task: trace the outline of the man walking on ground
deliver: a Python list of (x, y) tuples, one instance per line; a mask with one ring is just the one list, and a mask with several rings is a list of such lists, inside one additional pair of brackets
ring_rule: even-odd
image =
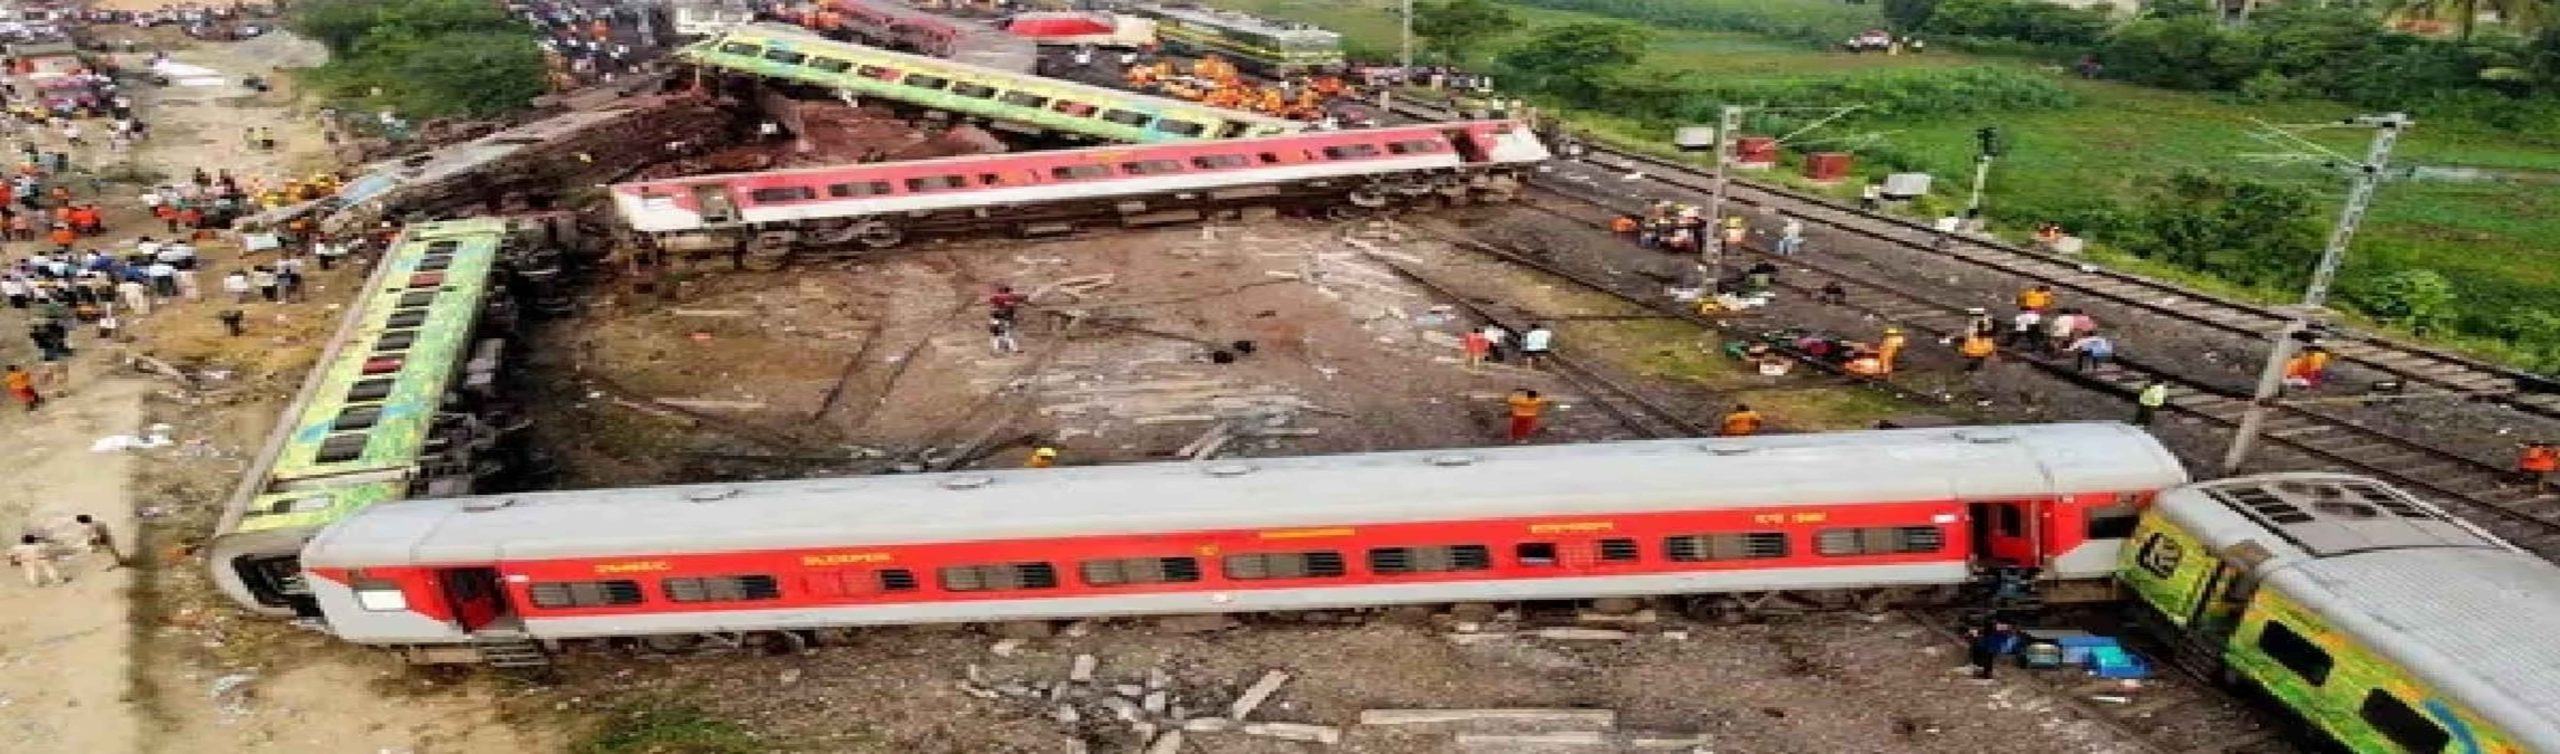
[(2536, 495), (2550, 491), (2550, 481), (2553, 474), (2560, 471), (2560, 447), (2548, 442), (2537, 442), (2520, 443), (2520, 451), (2516, 467), (2519, 480), (2533, 483)]
[(1553, 334), (1544, 324), (1532, 324), (1521, 336), (1520, 348), (1523, 366), (1534, 369), (1539, 367), (1541, 362), (1549, 356), (1551, 349)]
[(1776, 245), (1776, 253), (1781, 256), (1792, 256), (1799, 252), (1804, 242), (1803, 234), (1804, 226), (1800, 220), (1790, 217), (1782, 226)]
[(2137, 404), (2133, 422), (2137, 426), (2148, 428), (2155, 419), (2157, 411), (2164, 406), (2168, 398), (2169, 390), (2165, 383), (2156, 378), (2147, 382), (2144, 388), (2137, 394)]
[(105, 552), (112, 560), (109, 570), (127, 564), (127, 559), (117, 544), (111, 528), (103, 522), (95, 520), (90, 514), (80, 514), (75, 516), (75, 522), (82, 528), (85, 546), (90, 553)]
[(1470, 330), (1461, 337), (1465, 361), (1465, 367), (1471, 371), (1479, 369), (1489, 353), (1491, 343), (1481, 330)]
[(6, 367), (5, 375), (0, 375), (0, 383), (13, 398), (23, 404), (27, 412), (33, 412), (41, 406), (42, 399), (34, 387), (34, 376), (17, 365), (10, 365)]
[(1015, 333), (1013, 321), (1003, 316), (991, 316), (989, 320), (989, 328), (992, 352), (997, 354), (1020, 353), (1021, 349)]
[(1520, 388), (1514, 390), (1506, 400), (1509, 416), (1507, 439), (1514, 444), (1524, 444), (1537, 429), (1540, 413), (1549, 402), (1534, 389)]

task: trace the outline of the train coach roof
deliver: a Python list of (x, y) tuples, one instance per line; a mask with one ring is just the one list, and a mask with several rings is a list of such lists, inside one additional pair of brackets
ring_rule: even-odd
[(2114, 422), (1398, 452), (657, 487), (435, 499), (371, 508), (324, 532), (304, 553), (308, 565), (354, 567), (736, 550), (1005, 539), (1207, 529), (1308, 526), (1873, 501), (2003, 498), (2077, 491), (2152, 490), (2180, 483), (2187, 477), (2176, 459), (2145, 432)]
[(2550, 638), (2553, 627), (2560, 627), (2560, 567), (2521, 551), (2472, 547), (2376, 550), (2304, 561), (2268, 572), (2265, 584), (2415, 675), (2438, 694), (2456, 697), (2533, 751), (2560, 751), (2560, 643)]

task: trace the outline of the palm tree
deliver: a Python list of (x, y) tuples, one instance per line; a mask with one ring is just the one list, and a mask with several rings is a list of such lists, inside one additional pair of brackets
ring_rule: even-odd
[(2519, 33), (2529, 35), (2560, 15), (2560, 0), (2386, 0), (2381, 5), (2387, 17), (2440, 20), (2449, 15), (2459, 30), (2458, 39), (2467, 43), (2472, 39), (2475, 23), (2482, 10), (2494, 12), (2502, 22)]

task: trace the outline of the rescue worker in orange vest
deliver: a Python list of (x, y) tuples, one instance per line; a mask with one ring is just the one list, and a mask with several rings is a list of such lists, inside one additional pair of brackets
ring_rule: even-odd
[(1965, 372), (1979, 372), (1996, 352), (1997, 348), (1996, 343), (1990, 334), (1978, 332), (1971, 332), (1964, 336), (1959, 345), (1959, 351), (1966, 361)]
[(1506, 399), (1509, 418), (1506, 435), (1507, 439), (1514, 444), (1524, 444), (1536, 430), (1540, 413), (1550, 402), (1533, 389), (1521, 388), (1512, 392)]
[(2055, 300), (2055, 295), (2050, 286), (2039, 284), (2021, 292), (2017, 298), (2018, 307), (2026, 310), (2043, 311), (2051, 307)]
[(1612, 232), (1624, 237), (1632, 238), (1639, 230), (1639, 222), (1635, 217), (1627, 215), (1620, 215), (1612, 219), (1610, 226)]
[(1764, 421), (1762, 416), (1745, 404), (1736, 404), (1732, 411), (1724, 415), (1720, 423), (1719, 436), (1735, 437), (1755, 435), (1763, 428)]
[(1058, 451), (1052, 447), (1046, 446), (1041, 446), (1034, 449), (1025, 464), (1025, 468), (1050, 468), (1055, 465)]
[(1887, 327), (1884, 332), (1876, 353), (1879, 369), (1876, 376), (1890, 376), (1896, 367), (1899, 353), (1906, 345), (1906, 338), (1898, 327)]
[(2519, 480), (2532, 482), (2536, 494), (2549, 492), (2551, 476), (2556, 472), (2560, 472), (2560, 447), (2548, 442), (2530, 442), (2520, 444), (2520, 451), (2516, 467)]

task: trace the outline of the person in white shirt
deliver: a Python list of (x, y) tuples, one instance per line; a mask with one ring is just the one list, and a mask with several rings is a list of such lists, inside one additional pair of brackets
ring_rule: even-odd
[(1553, 334), (1544, 324), (1533, 324), (1522, 333), (1520, 347), (1524, 365), (1535, 369), (1542, 360), (1549, 356), (1551, 349)]
[(224, 277), (222, 284), (223, 290), (233, 296), (236, 303), (248, 303), (253, 287), (248, 272), (235, 270)]
[(175, 266), (165, 262), (155, 261), (144, 268), (145, 275), (149, 280), (155, 294), (163, 298), (176, 298), (181, 292), (175, 280), (177, 272)]

